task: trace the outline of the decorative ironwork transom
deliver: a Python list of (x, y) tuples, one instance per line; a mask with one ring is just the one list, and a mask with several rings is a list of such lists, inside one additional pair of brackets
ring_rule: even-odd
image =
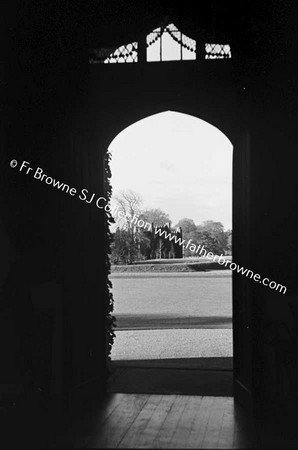
[(148, 35), (146, 40), (147, 48), (147, 61), (150, 62), (156, 61), (191, 60), (196, 60), (196, 41), (183, 34), (173, 23), (166, 26), (157, 28)]
[(138, 62), (138, 42), (134, 42), (124, 45), (123, 45), (118, 48), (113, 49), (109, 48), (109, 49), (105, 48), (97, 49), (93, 50), (92, 55), (89, 61), (91, 63), (134, 63)]
[(206, 43), (205, 46), (205, 59), (228, 59), (232, 58), (230, 45), (226, 44), (218, 44)]
[[(146, 61), (150, 62), (177, 61), (203, 59), (229, 59), (232, 57), (230, 45), (226, 44), (210, 43), (205, 43), (205, 53), (203, 48), (203, 54), (197, 57), (197, 41), (184, 34), (172, 23), (165, 26), (161, 26), (155, 29), (146, 36)], [(92, 50), (91, 56), (89, 60), (90, 64), (99, 63), (136, 63), (139, 61), (138, 54), (138, 42), (134, 42), (117, 47), (109, 48), (103, 48)]]

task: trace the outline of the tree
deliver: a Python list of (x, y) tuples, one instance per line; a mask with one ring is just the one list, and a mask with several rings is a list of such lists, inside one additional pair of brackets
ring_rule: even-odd
[[(126, 231), (126, 233), (122, 234), (126, 240), (126, 245), (128, 253), (128, 262), (133, 263), (138, 256), (140, 252), (139, 237), (139, 232), (136, 223), (139, 217), (142, 200), (138, 193), (131, 190), (121, 191), (120, 194), (114, 197), (115, 202), (118, 208), (116, 214), (115, 221), (121, 231)], [(124, 217), (120, 217), (119, 214), (120, 210), (123, 213)], [(120, 245), (124, 245), (123, 243)]]
[(125, 264), (129, 263), (130, 259), (130, 248), (129, 235), (127, 230), (123, 229), (121, 230), (118, 226), (113, 236), (113, 241), (111, 245), (111, 261), (113, 264), (117, 264), (121, 263)]
[(227, 236), (224, 230), (224, 225), (220, 222), (216, 222), (212, 220), (208, 220), (203, 222), (202, 224), (197, 227), (197, 229), (200, 235), (200, 238), (205, 248), (212, 252), (216, 254), (225, 254), (227, 246)]
[(156, 226), (164, 226), (168, 222), (170, 227), (171, 225), (171, 221), (168, 214), (158, 208), (154, 209), (146, 209), (141, 212), (140, 217), (143, 220), (151, 224), (152, 223)]
[(180, 220), (179, 221), (175, 227), (176, 228), (181, 227), (183, 232), (183, 234), (184, 236), (190, 233), (193, 233), (197, 231), (197, 227), (195, 223), (192, 219), (186, 218), (184, 218)]
[[(225, 232), (223, 224), (212, 220), (208, 220), (197, 226), (192, 219), (184, 218), (177, 223), (176, 227), (181, 227), (183, 238), (186, 244), (190, 240), (196, 245), (200, 245), (204, 247), (207, 252), (211, 252), (215, 254), (227, 254), (231, 248), (231, 244), (229, 247), (229, 242), (231, 239), (229, 232)], [(189, 248), (184, 247), (184, 256), (186, 257), (195, 255)]]
[[(120, 192), (117, 196), (114, 197), (114, 200), (118, 208), (116, 213), (115, 222), (128, 230), (135, 227), (135, 225), (133, 222), (133, 218), (134, 216), (138, 217), (140, 215), (141, 209), (142, 200), (139, 194), (131, 190), (125, 190)], [(122, 219), (119, 215), (120, 210), (126, 216)]]
[[(141, 227), (137, 229), (138, 234), (139, 250), (139, 259), (150, 259), (152, 252), (152, 247), (154, 239), (153, 229), (149, 230)], [(149, 224), (155, 226), (163, 226), (168, 223), (170, 227), (171, 223), (170, 216), (159, 208), (151, 209), (148, 208), (143, 210), (140, 215), (140, 219)]]
[(147, 233), (143, 231), (141, 234), (139, 241), (139, 259), (150, 259), (151, 253), (151, 240)]
[[(198, 241), (199, 237), (197, 230), (197, 227), (192, 219), (186, 218), (182, 218), (177, 224), (175, 228), (181, 227), (182, 231), (182, 236), (185, 241), (191, 240), (194, 244)], [(188, 248), (184, 248), (184, 257), (193, 256), (193, 252)]]
[[(203, 246), (207, 253), (211, 252), (214, 254), (220, 254), (224, 253), (221, 246), (216, 238), (212, 236), (211, 232), (207, 230), (203, 230), (198, 232), (198, 239), (200, 246), (201, 244), (201, 249)], [(203, 253), (200, 255), (203, 256)]]

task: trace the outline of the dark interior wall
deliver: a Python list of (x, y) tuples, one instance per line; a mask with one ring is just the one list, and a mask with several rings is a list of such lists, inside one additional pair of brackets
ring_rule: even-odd
[[(54, 304), (46, 307), (62, 317), (62, 332), (59, 337), (63, 355), (55, 364), (66, 392), (84, 382), (105, 373), (106, 356), (104, 282), (104, 229), (102, 211), (60, 192), (8, 166), (12, 158), (29, 161), (34, 168), (40, 165), (46, 173), (74, 187), (103, 195), (103, 155), (112, 139), (127, 126), (151, 114), (170, 109), (194, 115), (215, 125), (228, 136), (234, 145), (234, 256), (238, 263), (288, 287), (287, 295), (278, 295), (250, 280), (234, 277), (234, 296), (245, 305), (236, 325), (244, 343), (239, 370), (260, 403), (275, 404), (285, 404), (297, 391), (296, 371), (289, 375), (289, 361), (296, 365), (298, 336), (295, 318), (297, 287), (296, 263), (297, 241), (296, 158), (297, 146), (297, 29), (296, 25), (297, 11), (293, 2), (275, 2), (265, 7), (265, 3), (247, 2), (245, 10), (232, 10), (213, 1), (202, 14), (190, 14), (193, 4), (188, 3), (183, 14), (175, 2), (155, 2), (151, 8), (140, 11), (133, 1), (129, 8), (120, 2), (113, 6), (97, 2), (69, 2), (46, 2), (41, 6), (38, 1), (16, 6), (9, 16), (6, 31), (6, 62), (3, 81), (2, 134), (2, 240), (7, 255), (2, 262), (2, 278), (3, 330), (18, 338), (20, 330), (13, 332), (17, 323), (25, 336), (36, 314), (31, 311), (32, 290), (43, 285), (49, 293), (49, 283), (58, 289), (62, 313)], [(203, 63), (88, 66), (88, 48), (126, 43), (164, 17), (167, 8), (180, 25), (197, 31), (199, 23), (204, 37), (231, 38), (234, 60)], [(2, 375), (2, 384), (20, 376), (19, 361), (10, 357), (18, 344), (12, 340), (2, 348), (7, 358), (7, 373)], [(48, 385), (50, 377), (46, 361), (44, 373), (36, 375)], [(292, 335), (286, 334), (284, 324), (289, 325)], [(291, 301), (294, 305), (289, 314), (287, 309)], [(278, 389), (281, 376), (284, 389)], [(131, 20), (132, 13), (141, 20)], [(251, 350), (252, 364), (247, 356)], [(41, 302), (42, 293), (36, 296)]]
[(297, 398), (297, 331), (297, 309), (298, 305), (297, 286), (297, 264), (295, 257), (297, 250), (297, 239), (295, 231), (297, 227), (297, 177), (295, 173), (296, 149), (297, 138), (294, 124), (286, 124), (281, 116), (276, 122), (267, 114), (267, 119), (256, 125), (252, 146), (252, 166), (251, 225), (251, 254), (259, 257), (251, 259), (251, 266), (254, 271), (286, 287), (288, 291), (284, 295), (254, 282), (251, 287), (252, 294), (255, 364), (254, 383), (260, 402), (268, 407), (272, 406), (281, 413), (294, 411)]
[[(23, 383), (24, 373), (33, 372), (34, 383), (52, 394), (54, 372), (58, 379), (54, 394), (68, 393), (75, 387), (97, 376), (105, 377), (105, 359), (104, 260), (98, 255), (103, 255), (103, 215), (76, 197), (72, 197), (36, 179), (32, 175), (38, 166), (48, 175), (77, 189), (78, 193), (84, 188), (99, 195), (103, 195), (103, 164), (98, 137), (94, 132), (94, 125), (86, 107), (86, 77), (88, 73), (88, 52), (75, 8), (68, 9), (67, 1), (60, 9), (57, 4), (32, 4), (19, 5), (14, 14), (7, 36), (6, 97), (3, 104), (2, 115), (2, 205), (1, 217), (7, 243), (4, 267), (6, 274), (2, 279), (1, 314), (5, 331), (10, 330), (11, 340), (3, 339), (3, 350), (7, 356), (6, 372), (2, 372), (1, 385)], [(24, 159), (35, 169), (29, 175), (18, 170)], [(14, 157), (18, 162), (18, 168), (10, 168), (9, 163)], [(52, 346), (55, 339), (57, 343), (53, 351)], [(59, 330), (54, 337), (55, 326)]]

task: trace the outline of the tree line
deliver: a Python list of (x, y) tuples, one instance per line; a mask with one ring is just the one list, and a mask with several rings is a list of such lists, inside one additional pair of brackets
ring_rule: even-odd
[[(223, 224), (217, 221), (209, 220), (197, 225), (191, 218), (183, 218), (173, 227), (169, 215), (165, 212), (158, 208), (142, 208), (142, 200), (140, 196), (133, 191), (124, 191), (113, 199), (117, 206), (117, 213), (114, 218), (115, 224), (115, 229), (112, 233), (113, 241), (111, 247), (111, 262), (114, 264), (131, 264), (143, 260), (149, 259), (151, 241), (147, 231), (140, 227), (131, 219), (135, 216), (142, 220), (155, 226), (163, 226), (167, 223), (171, 229), (176, 230), (179, 226), (182, 230), (182, 236), (186, 243), (190, 239), (197, 245), (204, 246), (207, 252), (211, 252), (220, 255), (230, 255), (232, 251), (232, 230), (224, 230)], [(185, 245), (183, 251), (183, 256), (188, 258), (195, 255)], [(123, 212), (124, 217), (119, 218), (119, 211)]]

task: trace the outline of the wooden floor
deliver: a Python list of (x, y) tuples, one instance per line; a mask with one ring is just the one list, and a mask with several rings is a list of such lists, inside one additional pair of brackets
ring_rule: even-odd
[(83, 408), (80, 415), (68, 427), (68, 431), (64, 436), (58, 432), (60, 438), (55, 440), (49, 447), (68, 448), (148, 448), (167, 449), (178, 448), (182, 449), (193, 448), (199, 449), (214, 448), (297, 448), (297, 442), (291, 441), (286, 444), (283, 438), (276, 438), (272, 433), (256, 427), (239, 406), (235, 405), (232, 397), (193, 396), (181, 395), (122, 394), (121, 394), (109, 394), (99, 410), (94, 409), (92, 413), (87, 415)]

